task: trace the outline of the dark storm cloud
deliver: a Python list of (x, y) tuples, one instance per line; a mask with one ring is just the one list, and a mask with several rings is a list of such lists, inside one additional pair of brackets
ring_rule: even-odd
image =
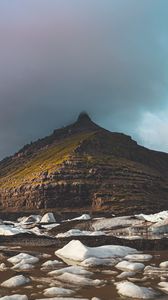
[[(1, 158), (15, 151), (23, 144), (49, 133), (55, 128), (64, 125), (73, 120), (81, 110), (87, 110), (96, 121), (110, 129), (126, 132), (132, 135), (145, 145), (164, 150), (168, 150), (164, 142), (167, 137), (167, 130), (161, 130), (168, 127), (167, 113), (168, 109), (167, 97), (168, 65), (167, 59), (168, 51), (168, 0), (49, 0), (1, 0), (0, 5), (0, 137), (1, 141), (0, 152)], [(165, 132), (163, 138), (158, 140), (159, 135), (150, 134), (149, 130), (150, 126)], [(157, 124), (162, 124), (160, 128)]]

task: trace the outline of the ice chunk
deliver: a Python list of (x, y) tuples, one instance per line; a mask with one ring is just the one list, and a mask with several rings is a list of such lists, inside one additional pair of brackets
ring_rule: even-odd
[(160, 282), (158, 285), (161, 290), (166, 293), (168, 293), (168, 282)]
[(56, 266), (64, 264), (63, 263), (57, 260), (49, 260), (45, 262), (42, 264), (43, 269), (44, 268), (54, 268)]
[(118, 227), (124, 228), (122, 227), (127, 227), (140, 224), (143, 222), (140, 220), (134, 219), (129, 216), (123, 216), (121, 217), (105, 218), (96, 220), (92, 225), (92, 227), (96, 230), (111, 229), (115, 229), (116, 227), (120, 228)]
[(37, 223), (39, 223), (42, 217), (39, 215), (29, 215), (31, 216), (19, 218), (18, 221), (19, 222), (24, 225), (32, 224)]
[(34, 227), (30, 229), (29, 228), (29, 233), (32, 233), (38, 236), (47, 236), (48, 238), (48, 233), (40, 230), (42, 229), (37, 226), (36, 226)]
[(116, 268), (124, 271), (125, 270), (133, 271), (137, 272), (143, 270), (145, 266), (145, 265), (141, 263), (137, 263), (125, 261), (122, 261), (120, 262), (115, 266)]
[(89, 214), (82, 214), (81, 216), (71, 219), (72, 220), (90, 220), (91, 218)]
[(13, 294), (15, 295), (5, 296), (0, 298), (0, 300), (28, 300), (28, 297), (25, 295)]
[(164, 268), (168, 268), (168, 261), (165, 261), (160, 263), (159, 267)]
[(13, 264), (17, 264), (21, 262), (21, 260), (23, 264), (33, 264), (38, 262), (39, 260), (40, 259), (36, 257), (26, 253), (21, 253), (19, 254), (18, 254), (8, 259), (9, 262)]
[(164, 268), (155, 267), (151, 266), (146, 266), (144, 270), (144, 275), (151, 276), (151, 275), (157, 277), (162, 277), (160, 276), (164, 277), (168, 277), (168, 270)]
[(17, 287), (23, 285), (24, 285), (30, 282), (30, 279), (25, 277), (26, 276), (20, 275), (16, 275), (18, 276), (15, 276), (5, 281), (1, 284), (1, 286), (11, 288)]
[(97, 280), (99, 279), (92, 280), (94, 279), (87, 278), (83, 276), (69, 273), (65, 272), (65, 273), (55, 278), (57, 279), (57, 280), (68, 283), (73, 284), (79, 286), (98, 286), (103, 284), (105, 282), (102, 280)]
[(117, 265), (115, 264), (119, 261), (118, 260), (117, 258), (104, 259), (92, 257), (89, 258), (81, 262), (80, 265), (86, 267), (102, 266), (112, 266)]
[(127, 279), (130, 281), (135, 283), (136, 282), (144, 282), (148, 280), (148, 278), (149, 277), (145, 276), (141, 278), (140, 277), (136, 278), (138, 277), (128, 277)]
[(49, 224), (45, 224), (41, 225), (41, 227), (46, 229), (51, 230), (51, 229), (56, 227), (60, 225), (59, 223), (53, 223)]
[(64, 233), (61, 233), (57, 234), (56, 238), (57, 237), (58, 238), (62, 238), (72, 236), (96, 236), (105, 235), (105, 233), (101, 231), (82, 231), (78, 229), (72, 229)]
[(133, 255), (128, 255), (123, 258), (130, 261), (141, 261), (143, 262), (148, 261), (152, 259), (152, 255), (146, 254), (131, 254)]
[(14, 270), (29, 270), (34, 268), (35, 267), (31, 264), (25, 263), (23, 259), (22, 261), (21, 261), (17, 264), (16, 264), (11, 268)]
[(49, 275), (56, 275), (56, 276), (66, 273), (64, 272), (78, 275), (90, 276), (94, 274), (93, 273), (89, 271), (88, 271), (83, 268), (79, 266), (69, 266), (71, 267), (67, 267), (57, 270), (56, 270), (49, 272)]
[(42, 218), (40, 222), (41, 223), (56, 223), (56, 220), (53, 213), (49, 212), (50, 213), (46, 213)]
[(144, 214), (135, 215), (135, 217), (139, 219), (148, 221), (153, 223), (160, 222), (160, 221), (168, 219), (168, 211), (161, 211), (161, 212), (153, 214), (148, 215)]
[(9, 236), (16, 235), (22, 233), (26, 233), (27, 231), (27, 230), (20, 228), (16, 228), (9, 225), (0, 225), (0, 235)]
[(118, 273), (117, 271), (109, 270), (101, 270), (101, 274), (104, 274), (116, 276)]
[(126, 279), (126, 278), (135, 276), (137, 274), (134, 272), (123, 272), (117, 276), (117, 278), (122, 279)]
[(44, 296), (64, 296), (62, 297), (72, 295), (76, 292), (70, 289), (61, 288), (57, 287), (50, 287), (52, 288), (48, 288), (44, 290)]
[(137, 252), (137, 250), (129, 247), (113, 245), (108, 245), (97, 247), (88, 247), (81, 243), (80, 241), (76, 240), (72, 240), (65, 246), (59, 250), (58, 250), (54, 253), (59, 257), (63, 257), (71, 260), (78, 261), (82, 261), (86, 259), (91, 257), (102, 258), (110, 258), (121, 257), (125, 256), (129, 254), (132, 254)]
[(168, 233), (168, 219), (166, 219), (161, 221), (160, 221), (149, 227), (149, 231), (152, 231), (153, 234), (164, 234)]
[(116, 283), (116, 286), (119, 294), (123, 296), (140, 299), (153, 299), (160, 294), (151, 288), (141, 287), (133, 283), (126, 281), (122, 281), (124, 282), (120, 282)]
[(6, 265), (3, 263), (1, 263), (0, 266), (0, 271), (3, 271), (7, 269)]

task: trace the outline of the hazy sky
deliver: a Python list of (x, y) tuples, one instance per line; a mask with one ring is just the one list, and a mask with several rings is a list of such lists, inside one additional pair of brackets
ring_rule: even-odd
[(97, 123), (113, 131), (121, 131), (129, 134), (141, 144), (151, 148), (168, 152), (168, 0), (0, 0), (0, 7), (0, 159), (16, 151), (26, 143), (49, 134), (53, 129), (67, 124), (75, 119), (80, 111), (86, 110)]

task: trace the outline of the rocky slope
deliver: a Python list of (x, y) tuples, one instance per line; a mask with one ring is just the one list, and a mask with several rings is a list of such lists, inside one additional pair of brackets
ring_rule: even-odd
[(168, 154), (150, 150), (140, 146), (128, 136), (123, 134), (110, 132), (98, 126), (90, 119), (88, 115), (83, 113), (74, 124), (54, 131), (52, 135), (27, 145), (12, 157), (7, 158), (0, 162), (0, 203), (1, 209), (17, 208), (24, 209), (63, 208), (72, 209), (88, 208), (94, 210), (107, 210), (115, 213), (148, 212), (158, 211), (164, 209), (168, 209)]

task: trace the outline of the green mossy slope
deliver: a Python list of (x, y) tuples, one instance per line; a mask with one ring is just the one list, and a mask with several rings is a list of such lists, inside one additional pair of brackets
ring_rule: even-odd
[(84, 133), (75, 135), (65, 139), (61, 141), (45, 147), (41, 149), (36, 153), (31, 156), (25, 157), (24, 158), (20, 157), (16, 157), (10, 160), (10, 163), (6, 166), (4, 171), (6, 175), (0, 177), (0, 188), (10, 188), (19, 186), (25, 182), (30, 182), (34, 178), (38, 177), (41, 173), (46, 171), (50, 172), (54, 170), (70, 156), (79, 144), (89, 137), (91, 137), (95, 132), (90, 132), (88, 133)]

